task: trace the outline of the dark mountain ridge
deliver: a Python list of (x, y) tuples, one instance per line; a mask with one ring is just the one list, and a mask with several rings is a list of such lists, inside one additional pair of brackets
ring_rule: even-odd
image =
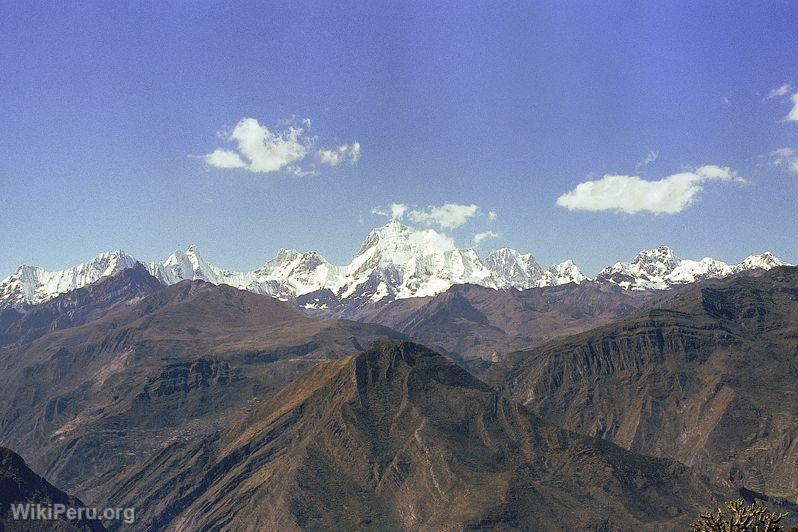
[(31, 470), (20, 456), (8, 449), (0, 447), (0, 530), (23, 532), (28, 531), (32, 532), (45, 529), (57, 532), (70, 532), (75, 531), (98, 532), (105, 530), (99, 520), (81, 519), (68, 520), (64, 517), (45, 521), (37, 520), (15, 520), (10, 506), (17, 504), (25, 505), (29, 504), (50, 507), (57, 504), (76, 509), (86, 507), (81, 501), (59, 490)]
[(676, 459), (703, 473), (770, 496), (798, 501), (798, 307), (798, 267), (781, 267), (757, 276), (740, 276), (699, 287), (662, 306), (583, 333), (555, 340), (531, 350), (514, 353), (490, 370), (486, 378), (548, 420), (572, 430), (607, 439), (636, 452)]

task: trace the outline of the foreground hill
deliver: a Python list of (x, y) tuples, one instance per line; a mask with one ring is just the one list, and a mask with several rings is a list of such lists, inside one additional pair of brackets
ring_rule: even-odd
[(15, 531), (34, 531), (47, 529), (56, 532), (87, 531), (100, 531), (105, 530), (100, 521), (84, 519), (70, 521), (66, 519), (43, 521), (23, 521), (13, 519), (11, 505), (18, 504), (42, 505), (46, 507), (59, 504), (72, 508), (80, 508), (85, 506), (81, 501), (62, 492), (32, 471), (20, 456), (8, 449), (0, 447), (0, 530)]
[(349, 529), (492, 529), (581, 530), (682, 529), (699, 513), (729, 494), (703, 482), (687, 467), (675, 462), (636, 455), (607, 442), (569, 433), (541, 420), (521, 406), (502, 397), (449, 360), (416, 344), (382, 341), (360, 355), (322, 363), (227, 430), (200, 441), (176, 440), (142, 465), (120, 473), (110, 484), (109, 497), (113, 505), (138, 504), (146, 509), (138, 525), (147, 530), (225, 528), (240, 530)]
[(575, 431), (604, 438), (641, 453), (676, 459), (706, 474), (775, 497), (796, 501), (798, 494), (798, 268), (781, 267), (757, 276), (740, 276), (695, 289), (661, 307), (529, 350), (512, 354), (489, 371), (489, 380), (548, 420)]
[[(0, 349), (0, 443), (16, 449), (47, 478), (86, 499), (103, 501), (100, 488), (106, 478), (143, 460), (174, 441), (204, 435), (249, 410), (322, 360), (350, 355), (377, 338), (402, 336), (381, 326), (337, 320), (317, 320), (271, 297), (198, 281), (185, 281), (125, 302), (116, 301), (106, 312), (91, 311), (96, 318), (74, 327), (53, 330), (29, 342), (19, 341)], [(126, 269), (112, 282), (99, 283), (95, 288), (124, 286), (138, 270)], [(57, 298), (49, 303), (60, 307), (65, 303)]]

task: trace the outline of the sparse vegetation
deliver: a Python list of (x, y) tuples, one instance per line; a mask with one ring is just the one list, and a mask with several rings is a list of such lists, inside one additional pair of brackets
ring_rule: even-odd
[[(786, 530), (780, 523), (789, 514), (785, 513), (768, 512), (767, 509), (754, 503), (747, 505), (743, 499), (727, 502), (722, 508), (718, 508), (715, 513), (709, 512), (700, 515), (697, 521), (691, 525), (692, 530), (699, 532), (782, 532)], [(798, 530), (793, 527), (790, 532)]]

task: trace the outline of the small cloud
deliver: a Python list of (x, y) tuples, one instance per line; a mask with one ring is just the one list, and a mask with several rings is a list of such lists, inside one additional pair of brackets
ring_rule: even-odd
[(209, 165), (219, 168), (245, 168), (247, 165), (241, 158), (238, 153), (233, 151), (218, 148), (202, 158)]
[(721, 98), (721, 102), (724, 106), (728, 106), (727, 107), (731, 105), (731, 100), (726, 96), (722, 96)]
[(788, 94), (791, 88), (789, 84), (784, 84), (781, 86), (773, 89), (769, 91), (767, 95), (763, 99), (763, 101), (767, 101), (776, 98), (782, 97)]
[(657, 214), (673, 214), (681, 212), (696, 201), (706, 181), (728, 181), (746, 182), (727, 166), (705, 165), (694, 170), (671, 175), (659, 180), (649, 181), (638, 176), (618, 175), (605, 175), (601, 179), (588, 181), (579, 184), (572, 190), (560, 196), (555, 203), (560, 206), (572, 211), (576, 210), (621, 212), (631, 214), (647, 211)]
[(784, 119), (787, 121), (798, 121), (798, 93), (796, 93), (791, 96), (791, 101), (793, 106), (788, 116)]
[[(480, 210), (479, 206), (472, 204), (468, 205), (449, 203), (436, 206), (431, 204), (424, 208), (411, 208), (405, 203), (392, 203), (385, 207), (376, 207), (371, 210), (372, 214), (383, 216), (393, 220), (407, 219), (412, 222), (428, 226), (436, 226), (442, 229), (455, 229), (463, 225), (471, 218), (479, 214)], [(488, 214), (489, 221), (495, 219), (496, 213), (491, 210)]]
[(654, 162), (658, 159), (658, 152), (653, 150), (649, 150), (647, 154), (635, 165), (635, 170), (638, 171), (644, 167)]
[(793, 148), (785, 147), (770, 152), (769, 156), (773, 165), (784, 168), (794, 174), (798, 174), (798, 155)]
[(287, 167), (286, 166), (285, 171), (298, 177), (302, 177), (319, 175), (319, 171), (312, 169), (305, 169), (297, 165), (291, 165)]
[(305, 157), (313, 139), (306, 136), (305, 132), (308, 122), (304, 121), (291, 124), (283, 131), (273, 132), (253, 118), (242, 118), (225, 138), (238, 146), (236, 151), (219, 148), (204, 156), (203, 160), (211, 166), (222, 168), (243, 168), (254, 173), (269, 173), (284, 170), (289, 170)]
[(401, 203), (390, 203), (387, 208), (377, 207), (373, 208), (371, 212), (376, 215), (383, 216), (393, 220), (399, 220), (403, 218), (405, 214), (409, 207), (405, 204)]
[(499, 238), (500, 236), (499, 234), (493, 231), (485, 231), (476, 234), (473, 238), (473, 243), (478, 244), (487, 239), (495, 238)]
[(492, 210), (488, 212), (487, 215), (489, 221), (495, 221), (497, 217), (497, 212)]
[(437, 226), (443, 229), (454, 229), (463, 225), (472, 217), (478, 213), (479, 208), (476, 204), (465, 205), (459, 204), (448, 203), (438, 206), (429, 206), (424, 209), (410, 211), (408, 214), (409, 219), (417, 223), (429, 226)]
[[(223, 169), (242, 169), (255, 173), (285, 172), (298, 176), (318, 175), (311, 162), (309, 169), (301, 165), (311, 153), (316, 142), (316, 138), (307, 134), (311, 127), (311, 120), (307, 118), (301, 120), (294, 117), (280, 120), (274, 132), (254, 118), (245, 117), (241, 119), (231, 131), (218, 134), (221, 138), (234, 146), (230, 149), (220, 147), (200, 158), (210, 166)], [(317, 150), (320, 164), (335, 166), (345, 162), (354, 165), (360, 158), (360, 142), (354, 142), (350, 145), (343, 145), (331, 150)]]
[[(789, 84), (785, 84), (777, 88), (771, 90), (763, 99), (764, 102), (772, 99), (780, 99), (788, 95), (791, 90), (791, 86)], [(790, 111), (783, 121), (798, 121), (798, 92), (796, 92), (791, 95), (789, 99), (792, 105), (792, 107)]]
[(359, 142), (355, 141), (350, 145), (341, 145), (334, 149), (330, 150), (323, 149), (318, 151), (317, 154), (321, 163), (334, 167), (346, 162), (351, 165), (356, 165), (360, 159), (361, 155), (361, 146)]

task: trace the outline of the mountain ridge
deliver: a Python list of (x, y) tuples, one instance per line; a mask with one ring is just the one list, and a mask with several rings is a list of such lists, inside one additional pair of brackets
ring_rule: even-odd
[(111, 501), (120, 506), (139, 500), (146, 509), (139, 526), (149, 530), (190, 528), (331, 529), (420, 529), (559, 530), (682, 529), (696, 513), (731, 493), (729, 489), (703, 481), (688, 468), (675, 462), (636, 455), (611, 444), (565, 431), (538, 418), (439, 354), (411, 342), (378, 341), (363, 352), (343, 359), (323, 362), (227, 429), (201, 442), (176, 442), (151, 460), (114, 478)]
[(798, 267), (779, 267), (757, 275), (737, 276), (697, 286), (664, 303), (601, 326), (512, 353), (488, 370), (487, 380), (550, 421), (569, 430), (604, 438), (639, 453), (676, 459), (709, 476), (774, 497), (794, 502), (798, 494), (798, 416), (795, 409), (798, 374), (795, 358), (798, 347)]
[[(347, 266), (335, 266), (314, 251), (279, 250), (276, 256), (251, 272), (238, 272), (218, 267), (203, 258), (196, 246), (175, 252), (162, 262), (141, 262), (155, 278), (167, 286), (183, 280), (202, 280), (217, 284), (224, 284), (285, 300), (301, 300), (301, 305), (313, 309), (328, 308), (332, 305), (365, 305), (415, 297), (434, 296), (457, 284), (473, 284), (495, 289), (525, 289), (583, 282), (588, 280), (617, 285), (630, 290), (665, 289), (703, 279), (723, 277), (749, 269), (766, 269), (787, 264), (768, 252), (750, 256), (735, 266), (708, 257), (697, 261), (681, 259), (667, 246), (641, 251), (631, 262), (618, 262), (601, 270), (594, 280), (586, 277), (571, 259), (543, 269), (532, 255), (509, 248), (498, 248), (481, 257), (471, 248), (456, 248), (449, 238), (430, 229), (413, 229), (396, 221), (392, 221), (369, 232), (358, 252)], [(88, 261), (66, 269), (50, 272), (40, 267), (23, 265), (0, 282), (0, 308), (37, 304), (88, 284), (122, 269), (135, 267), (140, 261), (122, 250), (99, 254)]]

